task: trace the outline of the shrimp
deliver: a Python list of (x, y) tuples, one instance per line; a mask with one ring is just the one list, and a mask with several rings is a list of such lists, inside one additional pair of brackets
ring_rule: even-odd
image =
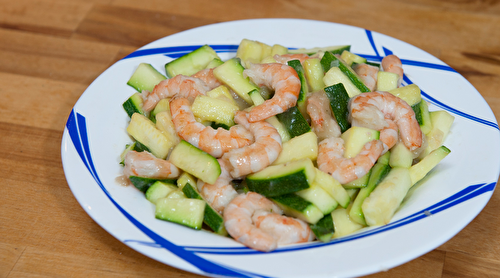
[(376, 89), (377, 81), (377, 74), (380, 68), (366, 64), (357, 64), (353, 66), (353, 69), (363, 82), (370, 90), (370, 91), (374, 91)]
[(300, 220), (289, 217), (282, 216), (282, 210), (270, 200), (253, 191), (248, 193), (239, 195), (231, 201), (224, 211), (224, 218), (226, 230), (237, 241), (251, 248), (261, 251), (269, 252), (277, 248), (278, 244), (284, 244), (304, 242), (312, 240), (313, 236), (308, 225)]
[(306, 60), (311, 58), (312, 57), (308, 55), (303, 53), (299, 53), (297, 54), (287, 54), (279, 55), (277, 54), (273, 56), (273, 57), (277, 63), (284, 64), (286, 65), (288, 61), (294, 60), (298, 60), (302, 63), (301, 64)]
[(344, 140), (341, 138), (335, 138), (331, 137), (319, 142), (317, 162), (319, 170), (320, 170), (329, 174), (342, 184), (345, 184), (357, 179), (367, 174), (384, 150), (383, 143), (377, 139), (366, 143), (360, 153), (356, 157), (350, 158), (344, 158)]
[(178, 177), (181, 171), (174, 165), (168, 161), (156, 157), (152, 154), (146, 151), (142, 152), (130, 151), (125, 155), (124, 162), (125, 166), (123, 172), (126, 177), (135, 176), (148, 178), (161, 179), (168, 179)]
[(201, 123), (197, 122), (190, 107), (190, 101), (185, 98), (173, 98), (170, 103), (170, 108), (172, 116), (172, 120), (175, 127), (176, 131), (180, 137), (195, 146), (217, 158), (221, 157), (225, 153), (230, 150), (244, 147), (250, 145), (253, 141), (253, 136), (249, 130), (240, 125), (233, 126), (228, 130), (223, 128), (219, 128), (216, 130), (209, 126), (205, 126)]
[(192, 76), (192, 77), (201, 79), (208, 86), (209, 90), (211, 90), (223, 84), (214, 76), (213, 72), (214, 68), (210, 68), (212, 69), (204, 69), (199, 71), (193, 75)]
[(235, 116), (235, 122), (242, 125), (252, 133), (255, 139), (255, 142), (248, 146), (242, 148), (230, 150), (222, 156), (222, 159), (226, 160), (230, 169), (230, 173), (233, 178), (238, 178), (248, 174), (262, 170), (276, 160), (282, 149), (282, 143), (280, 135), (274, 127), (265, 121), (250, 123), (248, 121), (246, 112), (238, 111)]
[(401, 60), (395, 55), (388, 55), (383, 58), (381, 63), (384, 71), (398, 74), (400, 76), (398, 84), (398, 88), (400, 86), (404, 75), (404, 73)]
[(307, 112), (311, 119), (311, 123), (312, 129), (318, 137), (318, 142), (329, 137), (339, 137), (341, 134), (341, 130), (337, 122), (333, 116), (332, 111), (330, 105), (330, 101), (323, 90), (312, 93), (307, 99)]
[(250, 78), (252, 81), (260, 86), (264, 86), (272, 88), (275, 92), (272, 98), (259, 105), (252, 107), (248, 112), (248, 120), (250, 123), (261, 121), (285, 111), (296, 104), (301, 87), (301, 84), (298, 76), (295, 70), (289, 66), (276, 63), (271, 63), (267, 64), (251, 64), (249, 68), (243, 71), (243, 75)]
[(235, 198), (238, 194), (231, 184), (232, 179), (228, 172), (226, 162), (221, 159), (217, 159), (221, 167), (221, 173), (219, 177), (214, 184), (205, 183), (200, 179), (198, 179), (197, 186), (200, 193), (211, 206), (222, 215), (224, 210), (231, 200)]
[(146, 98), (143, 104), (143, 109), (147, 112), (151, 111), (155, 107), (159, 100), (175, 96), (180, 97), (188, 98), (192, 102), (196, 96), (201, 95), (206, 95), (204, 94), (211, 89), (200, 79), (186, 76), (182, 75), (176, 75), (175, 77), (168, 79), (163, 80), (155, 86), (153, 90)]
[(387, 119), (393, 120), (399, 130), (399, 136), (406, 147), (411, 151), (413, 151), (421, 146), (422, 142), (422, 133), (419, 125), (416, 119), (413, 109), (403, 100), (387, 92), (368, 92), (352, 97), (349, 103), (350, 109), (350, 116), (352, 125), (362, 126), (373, 129), (382, 130), (390, 126)]

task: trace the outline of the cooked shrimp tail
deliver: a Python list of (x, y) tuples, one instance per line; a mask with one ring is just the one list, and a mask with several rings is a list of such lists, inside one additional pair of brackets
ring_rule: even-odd
[(400, 76), (398, 86), (400, 85), (402, 81), (404, 76), (404, 72), (402, 67), (402, 63), (400, 59), (395, 55), (390, 54), (392, 55), (385, 56), (382, 60), (381, 64), (384, 71), (395, 73), (399, 75)]
[(376, 89), (377, 83), (377, 74), (380, 68), (366, 64), (357, 64), (353, 66), (353, 69), (363, 82), (370, 90), (370, 91), (374, 91)]

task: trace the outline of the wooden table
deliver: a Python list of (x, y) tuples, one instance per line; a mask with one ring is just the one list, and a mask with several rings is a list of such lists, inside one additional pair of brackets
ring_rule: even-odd
[[(84, 212), (71, 193), (63, 172), (60, 154), (60, 147), (64, 126), (72, 107), (88, 85), (109, 66), (137, 48), (156, 39), (181, 31), (206, 24), (241, 19), (274, 17), (314, 19), (353, 25), (379, 32), (410, 43), (436, 56), (458, 71), (474, 85), (499, 117), (500, 113), (500, 5), (497, 1), (382, 0), (298, 1), (255, 0), (251, 1), (143, 0), (0, 0), (0, 207), (0, 277), (81, 277), (98, 276), (199, 277), (160, 263), (138, 253), (117, 240), (99, 226)], [(371, 277), (500, 277), (500, 194), (497, 190), (483, 211), (463, 231), (446, 243), (425, 255), (403, 265)]]

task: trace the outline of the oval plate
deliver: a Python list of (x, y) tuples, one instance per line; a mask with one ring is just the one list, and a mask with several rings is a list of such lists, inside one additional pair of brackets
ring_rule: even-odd
[[(148, 257), (186, 271), (208, 276), (253, 277), (347, 277), (365, 275), (389, 269), (421, 256), (444, 243), (466, 226), (484, 207), (493, 193), (499, 174), (500, 141), (498, 125), (490, 108), (475, 88), (463, 77), (437, 58), (411, 45), (384, 35), (355, 27), (319, 21), (288, 19), (259, 19), (221, 23), (197, 28), (169, 36), (148, 44), (111, 66), (90, 85), (75, 105), (67, 121), (61, 148), (64, 171), (73, 194), (84, 209), (98, 224), (120, 241)], [(130, 139), (125, 130), (129, 119), (121, 104), (135, 92), (126, 83), (140, 62), (149, 63), (164, 74), (164, 64), (205, 44), (212, 46), (223, 60), (234, 56), (238, 45), (243, 38), (260, 41), (271, 45), (278, 44), (291, 48), (307, 48), (352, 44), (351, 51), (365, 57), (370, 61), (378, 62), (386, 55), (393, 53), (400, 57), (404, 65), (406, 84), (415, 83), (422, 89), (423, 98), (430, 103), (429, 110), (446, 110), (455, 116), (455, 122), (444, 144), (452, 151), (424, 180), (412, 188), (409, 195), (388, 225), (362, 230), (352, 235), (325, 243), (316, 242), (282, 247), (270, 253), (261, 253), (247, 248), (229, 238), (218, 236), (206, 231), (197, 231), (154, 218), (154, 206), (145, 199), (144, 194), (132, 187), (121, 186), (114, 180), (121, 174), (122, 168), (119, 164), (119, 156)]]

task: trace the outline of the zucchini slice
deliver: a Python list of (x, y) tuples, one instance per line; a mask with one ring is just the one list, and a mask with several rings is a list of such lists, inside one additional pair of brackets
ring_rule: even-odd
[(279, 155), (277, 159), (271, 165), (276, 165), (281, 164), (295, 160), (299, 160), (304, 158), (308, 158), (314, 161), (318, 155), (318, 138), (314, 132), (308, 132), (301, 135), (295, 137), (287, 141), (282, 144), (282, 150)]
[(208, 64), (215, 59), (220, 59), (215, 51), (211, 47), (207, 45), (203, 45), (203, 46), (170, 62), (165, 65), (166, 74), (170, 79), (180, 74), (190, 76), (207, 67)]
[(268, 166), (268, 167), (256, 173), (251, 174), (246, 177), (246, 183), (250, 191), (256, 192), (266, 197), (271, 197), (296, 192), (310, 187), (316, 176), (315, 168), (311, 160), (306, 158), (304, 159), (293, 161), (284, 164)]
[(334, 226), (332, 215), (330, 213), (326, 215), (315, 224), (310, 224), (310, 227), (313, 232), (318, 239), (323, 242), (329, 242), (332, 238), (335, 231)]
[(151, 203), (156, 204), (157, 200), (167, 197), (170, 193), (176, 190), (178, 190), (178, 187), (173, 184), (160, 181), (157, 181), (153, 184), (146, 190), (145, 195), (146, 199), (150, 201)]
[(286, 111), (280, 114), (275, 115), (278, 119), (284, 126), (288, 132), (291, 138), (295, 137), (308, 132), (311, 131), (311, 127), (309, 125), (307, 121), (296, 106), (290, 108)]
[(287, 62), (288, 66), (292, 67), (297, 73), (298, 76), (301, 84), (301, 87), (299, 95), (297, 101), (297, 106), (302, 115), (305, 119), (309, 118), (309, 115), (307, 114), (307, 110), (306, 95), (308, 94), (309, 90), (304, 70), (300, 61), (298, 60), (291, 60)]
[(140, 142), (144, 145), (150, 150), (152, 154), (159, 158), (164, 159), (167, 157), (168, 153), (173, 146), (175, 142), (172, 141), (159, 130), (153, 122), (143, 115), (138, 113), (134, 113), (131, 118), (130, 122), (127, 128), (127, 132), (135, 139)]
[(181, 198), (169, 198), (168, 197), (157, 200), (155, 213), (155, 217), (159, 219), (180, 224), (191, 228), (199, 230), (202, 228), (205, 206), (206, 203), (202, 200), (195, 199)]
[(236, 57), (228, 60), (221, 65), (215, 68), (213, 72), (215, 77), (229, 87), (249, 104), (252, 104), (252, 100), (249, 95), (249, 92), (260, 89), (255, 85), (250, 82), (249, 78), (245, 78), (243, 75), (244, 68)]
[(134, 113), (138, 113), (143, 115), (146, 116), (147, 114), (143, 109), (143, 100), (141, 96), (141, 93), (137, 92), (138, 93), (135, 93), (126, 100), (122, 105), (127, 114), (128, 114), (131, 118)]
[(316, 224), (320, 219), (324, 217), (323, 213), (312, 203), (295, 194), (286, 194), (281, 196), (272, 197), (271, 200), (275, 202), (284, 212), (284, 214), (298, 218), (308, 223), (312, 224)]
[(343, 83), (350, 97), (352, 97), (363, 92), (370, 92), (369, 88), (368, 88), (350, 66), (349, 66), (342, 60), (338, 58), (330, 52), (326, 52), (321, 61), (321, 63), (326, 73), (323, 79), (325, 86), (333, 85), (339, 83)]
[(169, 160), (177, 167), (202, 180), (207, 183), (212, 184), (217, 180), (221, 173), (220, 165), (216, 158), (192, 145), (186, 141), (182, 140), (171, 152)]
[(151, 92), (157, 84), (167, 78), (159, 72), (150, 64), (144, 63), (140, 63), (139, 65), (130, 78), (127, 83), (127, 84), (135, 89), (139, 92), (141, 92), (144, 90)]
[(170, 179), (160, 180), (156, 179), (141, 177), (134, 176), (130, 176), (129, 179), (136, 188), (143, 192), (147, 192), (148, 189), (154, 184), (159, 181), (165, 183), (170, 184), (174, 184), (176, 180)]
[(413, 185), (425, 177), (435, 166), (451, 152), (447, 147), (441, 146), (430, 153), (426, 156), (419, 162), (410, 168), (410, 174), (411, 180)]
[(339, 83), (334, 85), (326, 87), (324, 90), (327, 96), (330, 101), (330, 105), (333, 113), (337, 122), (338, 123), (342, 133), (349, 129), (351, 125), (350, 124), (348, 119), (349, 115), (348, 103), (349, 101), (349, 96), (343, 84)]
[(334, 54), (340, 54), (345, 50), (350, 50), (351, 45), (340, 45), (338, 46), (319, 47), (311, 48), (307, 48), (292, 49), (288, 50), (288, 52), (294, 54), (298, 53), (302, 53), (310, 55), (313, 55), (319, 52), (330, 52)]

